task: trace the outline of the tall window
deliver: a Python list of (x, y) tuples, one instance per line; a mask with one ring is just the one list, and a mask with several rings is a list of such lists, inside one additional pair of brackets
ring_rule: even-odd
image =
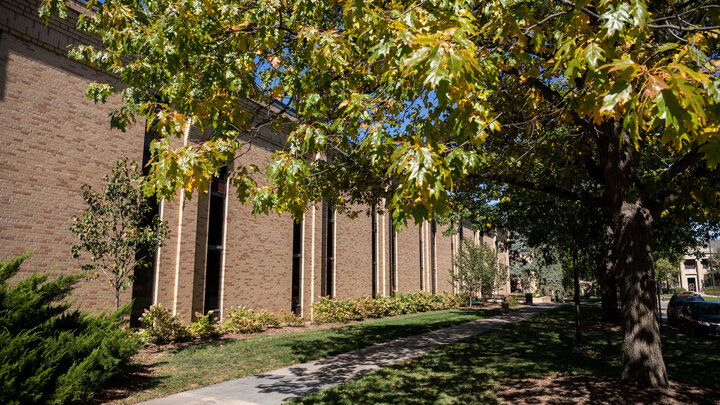
[(372, 273), (371, 277), (372, 283), (372, 296), (374, 299), (377, 295), (377, 243), (377, 224), (376, 211), (375, 206), (373, 206), (371, 216), (372, 214), (372, 231), (371, 244), (372, 264), (371, 269)]
[(208, 227), (207, 252), (205, 279), (205, 286), (204, 309), (205, 313), (219, 310), (220, 285), (220, 275), (222, 263), (222, 255), (224, 248), (223, 243), (225, 206), (226, 192), (226, 182), (227, 168), (224, 167), (219, 170), (218, 176), (213, 178), (211, 185)]
[(431, 291), (434, 295), (437, 289), (436, 280), (437, 276), (436, 275), (437, 268), (436, 267), (436, 245), (435, 247), (436, 239), (436, 235), (437, 229), (436, 224), (434, 220), (432, 220), (430, 226), (431, 226), (430, 244), (430, 262), (431, 278), (430, 282), (431, 286)]
[(333, 208), (328, 205), (327, 214), (326, 250), (326, 260), (325, 283), (325, 295), (330, 297), (334, 296), (334, 281), (335, 259), (334, 255), (335, 247), (335, 214)]
[[(149, 269), (144, 269), (135, 272), (135, 278), (133, 282), (132, 291), (133, 304), (131, 316), (131, 327), (139, 326), (138, 318), (141, 316), (145, 309), (148, 309), (153, 303), (153, 295), (155, 274), (157, 270), (155, 267), (155, 260), (158, 249), (155, 249), (152, 260), (152, 265)], [(146, 176), (149, 172), (148, 164), (151, 158), (151, 150), (150, 146), (152, 141), (159, 138), (159, 134), (155, 131), (146, 129), (144, 139), (144, 146), (142, 160), (142, 173)], [(144, 219), (149, 223), (153, 217), (159, 215), (159, 205), (156, 197), (149, 197), (151, 201), (152, 211), (149, 216)], [(147, 252), (138, 252), (136, 256), (140, 257), (147, 256)]]
[(302, 306), (300, 290), (301, 288), (301, 278), (302, 244), (302, 221), (294, 222), (293, 229), (293, 250), (292, 271), (291, 304), (291, 311), (300, 316), (302, 312)]
[(395, 296), (397, 286), (396, 285), (396, 272), (397, 268), (396, 251), (396, 230), (393, 224), (392, 219), (390, 219), (389, 229), (390, 243), (389, 242), (390, 247), (389, 258), (390, 262), (389, 273), (389, 277), (390, 295)]
[(423, 241), (423, 228), (422, 223), (419, 227), (419, 257), (420, 279), (420, 290), (423, 291), (424, 289), (424, 274)]

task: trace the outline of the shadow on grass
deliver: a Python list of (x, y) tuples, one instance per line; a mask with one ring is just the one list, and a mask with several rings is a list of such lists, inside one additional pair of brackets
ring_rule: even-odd
[(491, 317), (509, 312), (508, 310), (495, 309), (487, 310), (461, 310), (445, 311), (448, 315), (447, 319), (438, 318), (423, 322), (415, 321), (423, 314), (415, 314), (405, 317), (401, 320), (394, 318), (382, 319), (333, 328), (333, 334), (329, 336), (298, 336), (298, 340), (286, 343), (296, 356), (300, 363), (342, 353), (384, 342), (453, 326), (462, 323)]
[(205, 385), (318, 359), (401, 338), (501, 314), (509, 311), (498, 309), (476, 309), (429, 312), (367, 321), (328, 329), (292, 332), (285, 334), (261, 335), (239, 340), (221, 338), (202, 342), (194, 341), (164, 350), (165, 355), (155, 360), (153, 365), (134, 365), (126, 376), (110, 381), (107, 389), (98, 400), (105, 401), (126, 399), (131, 402), (137, 396), (147, 399)]
[[(632, 393), (617, 383), (620, 372), (622, 332), (615, 327), (593, 327), (584, 331), (584, 339), (589, 356), (573, 355), (574, 335), (572, 308), (568, 306), (442, 348), (414, 360), (390, 367), (297, 401), (306, 404), (335, 403), (344, 404), (367, 403), (499, 403), (496, 393), (500, 387), (511, 388), (511, 397), (504, 397), (511, 404), (521, 398), (562, 395), (554, 403), (577, 403), (571, 398), (583, 395), (590, 402), (603, 402), (607, 397), (613, 400), (605, 403), (623, 403), (626, 398), (632, 404)], [(720, 342), (715, 341), (691, 339), (663, 329), (665, 359), (671, 380), (707, 388), (673, 393), (673, 399), (683, 403), (701, 402), (716, 395), (720, 385)], [(596, 305), (585, 305), (583, 309), (583, 323), (596, 326), (600, 323), (600, 311)], [(652, 403), (652, 398), (660, 398), (665, 394), (639, 390), (637, 395), (651, 395), (640, 403)], [(548, 384), (538, 384), (537, 379), (551, 377)], [(563, 390), (553, 382), (562, 381)], [(631, 397), (625, 398), (627, 391)]]

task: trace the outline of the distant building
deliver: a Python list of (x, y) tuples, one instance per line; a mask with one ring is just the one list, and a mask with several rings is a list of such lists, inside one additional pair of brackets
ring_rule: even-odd
[(714, 285), (720, 285), (720, 277), (716, 277), (714, 281), (711, 275), (711, 268), (709, 260), (710, 255), (714, 253), (720, 249), (720, 240), (709, 241), (709, 246), (705, 245), (696, 251), (689, 251), (684, 257), (680, 265), (681, 272), (680, 277), (680, 287), (684, 288), (690, 291), (705, 292), (705, 289)]

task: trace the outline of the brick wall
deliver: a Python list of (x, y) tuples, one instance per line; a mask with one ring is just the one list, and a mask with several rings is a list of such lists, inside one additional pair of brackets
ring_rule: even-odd
[[(44, 271), (53, 270), (57, 274), (65, 274), (79, 270), (79, 263), (70, 257), (70, 247), (76, 240), (69, 230), (72, 215), (83, 211), (84, 205), (81, 196), (81, 185), (87, 183), (98, 188), (102, 183), (102, 176), (110, 172), (112, 162), (124, 156), (138, 161), (142, 159), (144, 130), (141, 124), (124, 133), (110, 129), (108, 115), (112, 109), (113, 101), (105, 105), (96, 105), (84, 97), (85, 86), (93, 81), (110, 81), (110, 77), (96, 70), (69, 60), (66, 55), (69, 44), (92, 43), (91, 38), (74, 30), (77, 13), (70, 9), (68, 20), (51, 19), (49, 26), (44, 26), (38, 16), (39, 0), (3, 0), (0, 4), (0, 140), (0, 202), (3, 208), (0, 212), (0, 257), (13, 256), (34, 248), (34, 255), (27, 261), (18, 277), (22, 277), (34, 270)], [(114, 304), (114, 292), (104, 281), (96, 280), (81, 283), (73, 295), (84, 308), (98, 311)], [(122, 295), (124, 303), (129, 299), (130, 289)]]
[(446, 237), (441, 234), (450, 227), (437, 225), (436, 248), (437, 283), (437, 292), (444, 292), (442, 291), (452, 292), (450, 272), (452, 268), (452, 258), (453, 254), (452, 249), (455, 247), (451, 241), (454, 236)]
[(336, 297), (351, 298), (372, 294), (372, 216), (361, 214), (353, 219), (343, 214), (336, 214)]
[(398, 264), (397, 268), (398, 276), (398, 292), (403, 293), (416, 292), (421, 290), (420, 279), (420, 264), (419, 225), (415, 224), (412, 221), (397, 234), (397, 252)]

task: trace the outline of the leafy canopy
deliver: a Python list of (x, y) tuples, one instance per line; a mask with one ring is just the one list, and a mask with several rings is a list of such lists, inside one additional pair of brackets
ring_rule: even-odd
[[(479, 148), (492, 138), (504, 139), (507, 151), (520, 146), (534, 128), (565, 126), (570, 129), (616, 122), (626, 130), (637, 151), (651, 145), (666, 164), (683, 151), (696, 150), (712, 169), (720, 160), (719, 108), (718, 11), (710, 2), (650, 3), (643, 1), (493, 1), (439, 0), (414, 2), (394, 1), (353, 1), (107, 0), (92, 13), (82, 16), (77, 26), (102, 38), (104, 48), (81, 45), (71, 50), (72, 57), (118, 75), (125, 86), (94, 82), (86, 93), (97, 102), (106, 102), (112, 94), (119, 93), (123, 103), (112, 115), (113, 126), (123, 129), (143, 116), (165, 137), (154, 144), (153, 192), (169, 198), (180, 188), (203, 189), (215, 171), (244, 149), (247, 141), (268, 128), (289, 133), (287, 144), (265, 171), (270, 184), (257, 181), (257, 167), (236, 162), (233, 181), (242, 200), (253, 200), (256, 212), (285, 211), (298, 215), (312, 202), (344, 191), (350, 200), (365, 202), (386, 196), (400, 223), (409, 215), (419, 218), (445, 211), (448, 198), (460, 179), (501, 162), (502, 167), (524, 166), (522, 156)], [(550, 166), (579, 157), (585, 147), (560, 132), (543, 147), (554, 151), (542, 165)], [(170, 137), (181, 134), (187, 123), (212, 131), (211, 140), (175, 149)], [(64, 0), (44, 0), (41, 12), (46, 17), (65, 8)], [(502, 179), (505, 172), (483, 172), (484, 180)], [(334, 157), (331, 163), (316, 158), (317, 154)], [(512, 130), (523, 123), (523, 133)]]

